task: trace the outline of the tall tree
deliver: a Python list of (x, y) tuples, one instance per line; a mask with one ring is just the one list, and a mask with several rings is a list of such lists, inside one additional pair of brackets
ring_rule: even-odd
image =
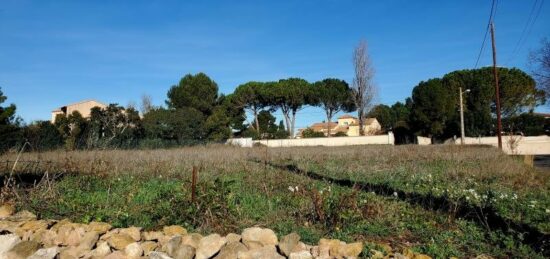
[(8, 106), (1, 106), (7, 99), (7, 97), (3, 95), (3, 93), (0, 88), (0, 153), (7, 150), (15, 145), (18, 140), (18, 122), (15, 116), (16, 108), (15, 104), (11, 104)]
[(187, 74), (181, 79), (178, 85), (172, 86), (167, 95), (168, 99), (166, 102), (169, 108), (177, 109), (186, 107), (195, 109), (207, 116), (211, 114), (213, 111), (218, 99), (218, 85), (204, 73), (199, 73), (195, 75)]
[(550, 41), (545, 37), (541, 42), (541, 47), (537, 50), (530, 53), (530, 63), (533, 67), (532, 73), (537, 81), (539, 88), (545, 90), (547, 96), (550, 96)]
[(161, 139), (167, 141), (177, 142), (179, 144), (186, 144), (191, 142), (200, 141), (205, 138), (204, 123), (205, 118), (202, 113), (192, 108), (170, 109), (158, 108), (154, 108), (144, 116), (142, 122), (145, 132), (146, 137), (150, 139)]
[(367, 117), (376, 118), (381, 125), (382, 129), (386, 131), (387, 131), (391, 130), (394, 126), (396, 119), (391, 107), (388, 106), (383, 104), (381, 104), (374, 106), (371, 110)]
[(261, 135), (260, 128), (258, 117), (259, 112), (269, 105), (268, 100), (266, 100), (265, 91), (267, 84), (262, 82), (251, 81), (244, 84), (238, 86), (234, 92), (234, 100), (237, 106), (241, 107), (251, 112), (254, 117), (255, 127), (253, 128)]
[(327, 121), (327, 127), (328, 137), (332, 136), (330, 130), (331, 130), (330, 123), (335, 114), (341, 111), (350, 112), (355, 109), (355, 105), (353, 92), (347, 83), (343, 80), (328, 78), (314, 83), (313, 88), (314, 102), (325, 110)]
[(141, 96), (141, 98), (140, 111), (142, 115), (144, 115), (153, 109), (154, 107), (152, 100), (152, 97), (149, 95), (145, 94)]
[(366, 41), (361, 41), (354, 50), (353, 55), (353, 64), (355, 73), (353, 81), (354, 98), (357, 109), (359, 124), (360, 136), (365, 134), (364, 128), (365, 116), (373, 106), (377, 91), (374, 81), (374, 68), (370, 57), (367, 50), (367, 45)]
[(296, 113), (303, 108), (303, 106), (314, 103), (312, 87), (306, 80), (298, 78), (289, 78), (287, 79), (282, 79), (275, 83), (269, 83), (269, 85), (266, 89), (266, 97), (269, 103), (275, 108), (281, 109), (289, 135), (289, 136), (293, 138), (295, 129)]

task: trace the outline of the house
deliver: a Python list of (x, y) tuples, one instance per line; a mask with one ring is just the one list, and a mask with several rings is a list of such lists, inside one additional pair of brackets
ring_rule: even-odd
[(86, 100), (79, 102), (75, 103), (66, 105), (58, 108), (52, 111), (51, 116), (51, 122), (54, 123), (57, 115), (62, 115), (66, 116), (71, 114), (75, 111), (78, 111), (84, 118), (88, 118), (90, 117), (91, 109), (95, 107), (104, 108), (108, 106), (104, 104), (94, 100)]
[[(328, 131), (327, 127), (330, 127), (330, 131), (331, 135), (335, 135), (339, 133), (343, 133), (349, 136), (359, 136), (359, 122), (358, 118), (348, 114), (346, 114), (338, 118), (337, 122), (328, 122), (315, 123), (309, 127), (311, 129), (316, 132), (322, 132), (326, 136), (328, 135)], [(381, 126), (376, 118), (365, 118), (364, 125), (365, 135), (375, 135), (381, 131)], [(298, 132), (300, 136), (303, 130)]]

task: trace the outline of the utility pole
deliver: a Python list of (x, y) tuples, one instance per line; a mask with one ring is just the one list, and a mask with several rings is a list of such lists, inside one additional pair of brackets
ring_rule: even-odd
[(496, 105), (497, 125), (498, 148), (502, 150), (502, 138), (501, 134), (502, 130), (501, 118), (500, 103), (500, 93), (498, 79), (498, 74), (496, 64), (496, 50), (494, 34), (494, 25), (492, 20), (490, 26), (491, 32), (492, 46), (493, 64), (493, 68), (495, 84)]

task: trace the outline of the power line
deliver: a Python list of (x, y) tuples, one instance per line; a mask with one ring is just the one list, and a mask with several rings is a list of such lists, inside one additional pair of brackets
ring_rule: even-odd
[(511, 54), (505, 63), (506, 64), (508, 64), (514, 58), (518, 51), (522, 48), (525, 43), (526, 40), (530, 34), (533, 27), (537, 20), (539, 15), (540, 15), (541, 10), (545, 0), (541, 0), (537, 10), (535, 16), (533, 16), (534, 13), (537, 8), (538, 0), (535, 0), (535, 1), (532, 7), (527, 20), (518, 40)]
[(479, 61), (484, 49), (486, 41), (489, 31), (491, 22), (493, 21), (495, 14), (496, 16), (496, 11), (498, 4), (498, 0), (493, 0), (492, 2), (489, 19), (483, 40), (481, 46), (480, 50), (478, 54), (476, 62), (474, 68), (475, 69), (478, 67)]

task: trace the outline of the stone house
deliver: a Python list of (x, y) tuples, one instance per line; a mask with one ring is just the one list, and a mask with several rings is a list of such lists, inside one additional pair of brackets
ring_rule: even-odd
[[(315, 123), (309, 127), (311, 129), (316, 132), (322, 132), (326, 136), (328, 133), (327, 126), (331, 127), (330, 128), (331, 135), (334, 135), (338, 133), (344, 133), (348, 136), (359, 136), (359, 122), (358, 118), (348, 114), (346, 114), (338, 118), (337, 122), (328, 122)], [(373, 135), (378, 134), (381, 130), (381, 126), (376, 118), (366, 118), (364, 124), (365, 135)]]
[(71, 114), (75, 111), (77, 111), (81, 114), (83, 118), (88, 118), (90, 117), (91, 109), (95, 107), (104, 108), (108, 106), (104, 104), (95, 100), (85, 100), (83, 101), (66, 105), (58, 108), (52, 111), (51, 116), (51, 123), (54, 123), (55, 121), (56, 116), (60, 114), (66, 116)]

